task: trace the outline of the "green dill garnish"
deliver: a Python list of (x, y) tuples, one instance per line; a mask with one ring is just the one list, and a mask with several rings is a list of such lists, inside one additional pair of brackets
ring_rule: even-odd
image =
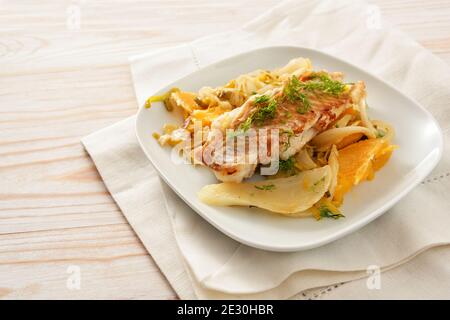
[(319, 207), (320, 218), (330, 218), (335, 219), (344, 218), (345, 216), (339, 212), (334, 212), (324, 205), (323, 205)]
[(301, 100), (301, 105), (299, 105), (296, 109), (297, 112), (301, 114), (304, 114), (310, 110), (311, 106), (309, 99), (303, 94), (300, 93), (299, 96), (300, 102)]
[(273, 184), (269, 184), (267, 185), (263, 185), (259, 186), (255, 185), (254, 187), (259, 190), (263, 190), (268, 191), (273, 190), (277, 187)]
[(288, 137), (290, 137), (294, 135), (294, 131), (291, 129), (280, 129), (282, 130), (282, 134), (287, 134)]
[(245, 132), (245, 131), (249, 130), (252, 122), (252, 117), (250, 116), (240, 125), (240, 129)]
[(252, 121), (253, 121), (251, 116), (249, 116), (245, 121), (241, 123), (237, 129), (233, 131), (228, 131), (227, 129), (227, 138), (231, 139), (235, 139), (234, 138), (244, 134), (250, 129)]
[(296, 109), (297, 113), (303, 114), (307, 112), (311, 109), (311, 102), (305, 93), (318, 91), (326, 94), (337, 95), (343, 92), (345, 88), (345, 84), (339, 81), (333, 80), (327, 75), (322, 73), (318, 73), (311, 76), (311, 80), (304, 82), (299, 81), (299, 79), (295, 76), (292, 77), (289, 82), (284, 89), (284, 93), (287, 99), (292, 103), (299, 103)]
[(273, 100), (268, 100), (264, 102), (269, 102), (264, 106), (258, 109), (253, 115), (253, 121), (257, 122), (259, 124), (263, 123), (266, 119), (273, 119), (275, 116), (277, 107), (277, 103), (276, 101), (272, 99)]
[(310, 188), (311, 191), (317, 193), (318, 191), (317, 192), (317, 187), (321, 185), (324, 181), (325, 183), (325, 177), (323, 177), (314, 183), (313, 184)]
[(302, 84), (296, 76), (292, 76), (292, 77), (289, 82), (284, 89), (284, 93), (289, 101), (293, 103), (299, 101), (297, 100), (301, 100), (301, 95), (303, 94), (299, 91), (302, 89)]
[(312, 81), (305, 82), (303, 86), (305, 90), (314, 91), (321, 91), (321, 92), (333, 95), (337, 95), (343, 92), (345, 88), (345, 84), (339, 81), (333, 80), (327, 75), (323, 73), (318, 73), (311, 77)]
[(284, 172), (291, 173), (294, 171), (295, 167), (295, 161), (294, 157), (291, 157), (285, 160), (279, 160), (279, 170)]
[(291, 129), (288, 130), (284, 129), (280, 129), (282, 130), (281, 133), (282, 135), (286, 135), (287, 139), (283, 144), (285, 147), (284, 151), (285, 150), (287, 150), (290, 146), (290, 138), (294, 135), (294, 131)]
[(255, 105), (259, 107), (256, 111), (252, 114), (242, 123), (241, 123), (239, 127), (240, 131), (245, 132), (250, 129), (252, 123), (256, 123), (257, 125), (261, 125), (265, 120), (274, 118), (276, 113), (277, 108), (277, 104), (276, 100), (272, 99), (267, 95), (263, 95), (255, 98)]
[(299, 81), (297, 77), (293, 76), (289, 82), (286, 86), (284, 90), (284, 93), (287, 99), (292, 103), (300, 102), (300, 104), (297, 108), (296, 110), (298, 113), (303, 114), (310, 110), (311, 105), (309, 100), (303, 92), (301, 92), (302, 87), (302, 83)]
[(268, 102), (270, 99), (270, 97), (266, 95), (262, 95), (260, 96), (255, 99), (255, 103), (258, 104), (260, 104)]
[(377, 129), (376, 136), (377, 138), (381, 138), (385, 136), (386, 134), (383, 130)]

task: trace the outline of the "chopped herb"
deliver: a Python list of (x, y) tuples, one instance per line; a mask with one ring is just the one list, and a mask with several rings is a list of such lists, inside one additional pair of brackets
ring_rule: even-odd
[(324, 182), (325, 182), (325, 177), (323, 177), (317, 181), (311, 186), (310, 190), (317, 193), (318, 191), (317, 192), (317, 187)]
[(273, 119), (275, 116), (276, 111), (277, 107), (277, 102), (274, 100), (270, 100), (267, 104), (256, 111), (253, 115), (253, 120), (259, 124), (263, 123), (266, 119)]
[(301, 105), (298, 106), (296, 110), (301, 114), (303, 114), (310, 110), (311, 105), (309, 100), (304, 93), (300, 92), (302, 88), (302, 84), (298, 79), (297, 77), (293, 76), (289, 82), (286, 86), (284, 90), (284, 93), (287, 99), (292, 103), (300, 102)]
[(376, 137), (379, 138), (381, 138), (385, 136), (386, 134), (383, 130), (377, 129)]
[(301, 88), (301, 83), (296, 76), (293, 76), (285, 87), (284, 92), (288, 100), (293, 103), (299, 100), (299, 91)]
[(239, 129), (245, 133), (250, 128), (252, 123), (254, 122), (260, 126), (266, 119), (273, 119), (275, 116), (277, 108), (277, 104), (276, 100), (272, 99), (267, 95), (263, 95), (255, 98), (255, 103), (259, 108), (244, 121), (244, 122), (240, 124)]
[(245, 131), (249, 130), (252, 122), (252, 117), (250, 116), (240, 125), (240, 129), (245, 132)]
[(259, 190), (263, 190), (268, 191), (273, 190), (277, 187), (273, 184), (268, 184), (270, 185), (263, 185), (259, 186), (255, 185), (255, 188)]
[(297, 112), (301, 114), (304, 114), (310, 110), (311, 106), (309, 99), (303, 94), (301, 92), (299, 95), (300, 102), (301, 100), (301, 105), (299, 105), (296, 109)]
[(268, 102), (270, 99), (270, 97), (266, 95), (262, 95), (260, 96), (255, 99), (255, 103), (260, 104)]
[(295, 167), (295, 161), (294, 157), (290, 157), (289, 159), (283, 160), (280, 159), (279, 164), (279, 170), (285, 172), (292, 173)]
[(319, 207), (320, 218), (331, 218), (335, 219), (344, 218), (345, 216), (339, 212), (334, 212), (331, 210), (326, 206), (323, 205)]
[(290, 147), (290, 139), (294, 134), (293, 130), (289, 129), (290, 130), (282, 129), (282, 133), (280, 134), (285, 134), (287, 137), (287, 141), (283, 143), (285, 147), (285, 151), (286, 150)]
[(313, 81), (306, 82), (304, 86), (305, 86), (305, 90), (316, 90), (321, 91), (328, 94), (337, 95), (341, 93), (345, 90), (345, 84), (339, 81), (333, 80), (327, 75), (323, 73), (318, 73), (312, 76)]
[(286, 134), (288, 137), (292, 137), (294, 135), (294, 131), (291, 129), (280, 129), (282, 130), (282, 134)]
[(284, 93), (287, 99), (292, 103), (300, 103), (296, 110), (298, 113), (303, 114), (307, 112), (311, 109), (311, 103), (306, 94), (308, 92), (320, 91), (320, 92), (333, 95), (337, 95), (341, 93), (345, 90), (345, 84), (339, 81), (333, 80), (327, 75), (323, 73), (317, 73), (312, 76), (310, 81), (302, 82), (296, 77), (294, 75), (284, 89)]

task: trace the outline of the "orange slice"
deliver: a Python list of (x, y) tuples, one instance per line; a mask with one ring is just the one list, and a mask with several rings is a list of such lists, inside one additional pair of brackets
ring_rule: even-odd
[(201, 121), (202, 122), (202, 126), (210, 126), (213, 121), (219, 116), (225, 112), (226, 111), (219, 107), (212, 107), (212, 108), (196, 110), (193, 111), (191, 117), (192, 115), (193, 120)]
[(377, 139), (370, 139), (357, 142), (339, 150), (339, 154), (338, 159), (339, 163), (338, 180), (334, 197), (334, 202), (340, 205), (343, 201), (343, 196), (354, 186), (363, 181), (373, 179), (375, 172), (384, 166), (389, 159), (395, 146), (391, 145), (387, 140), (381, 138)]
[(364, 135), (361, 133), (354, 133), (347, 136), (340, 141), (336, 144), (337, 150), (342, 149), (360, 140)]
[(169, 103), (171, 103), (177, 106), (179, 106), (183, 109), (190, 114), (194, 110), (199, 108), (195, 100), (196, 95), (193, 93), (180, 91), (178, 92), (174, 92), (170, 95), (169, 99)]

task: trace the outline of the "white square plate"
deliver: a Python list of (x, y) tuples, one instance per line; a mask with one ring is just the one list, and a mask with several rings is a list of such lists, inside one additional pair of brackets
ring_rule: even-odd
[(360, 184), (347, 194), (342, 210), (346, 217), (338, 220), (324, 219), (317, 221), (312, 218), (289, 218), (268, 213), (258, 208), (236, 207), (216, 207), (207, 205), (199, 201), (197, 193), (204, 185), (218, 182), (208, 168), (196, 167), (186, 164), (177, 164), (171, 161), (170, 148), (162, 148), (152, 136), (152, 132), (160, 132), (164, 123), (179, 123), (181, 120), (161, 106), (154, 104), (151, 109), (140, 108), (137, 116), (136, 127), (138, 139), (144, 151), (160, 175), (177, 194), (194, 210), (219, 230), (236, 240), (250, 246), (273, 251), (295, 251), (308, 249), (326, 244), (360, 228), (378, 217), (397, 202), (428, 175), (438, 162), (442, 155), (443, 141), (441, 130), (432, 115), (420, 105), (380, 79), (348, 63), (318, 51), (299, 47), (283, 47), (262, 48), (235, 56), (206, 67), (172, 83), (158, 92), (149, 92), (148, 95), (164, 93), (170, 88), (177, 87), (189, 91), (197, 91), (203, 86), (220, 86), (239, 75), (258, 69), (271, 69), (285, 65), (291, 58), (302, 57), (311, 58), (315, 70), (343, 71), (347, 82), (362, 80), (367, 84), (369, 115), (372, 119), (381, 119), (393, 125), (396, 131), (394, 143), (399, 146), (386, 166), (379, 171), (373, 181)]

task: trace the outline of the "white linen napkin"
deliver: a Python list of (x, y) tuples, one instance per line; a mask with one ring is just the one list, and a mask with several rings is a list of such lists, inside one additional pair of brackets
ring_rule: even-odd
[[(223, 235), (194, 212), (163, 183), (159, 179), (138, 145), (134, 131), (134, 117), (90, 135), (82, 140), (110, 192), (135, 231), (181, 298), (287, 298), (307, 289), (325, 286), (365, 277), (367, 266), (376, 265), (385, 270), (398, 266), (426, 250), (450, 243), (450, 201), (445, 197), (450, 185), (450, 158), (448, 152), (450, 77), (449, 66), (381, 19), (375, 8), (363, 2), (310, 0), (301, 2), (285, 1), (240, 29), (201, 39), (188, 44), (131, 58), (131, 68), (138, 104), (142, 105), (147, 97), (172, 81), (211, 63), (231, 55), (257, 47), (272, 45), (297, 45), (316, 48), (349, 61), (381, 77), (420, 102), (432, 112), (439, 122), (445, 134), (445, 156), (431, 176), (388, 212), (364, 228), (344, 238), (323, 247), (297, 253), (274, 253), (247, 247)], [(315, 297), (318, 293), (308, 292), (298, 297)]]

